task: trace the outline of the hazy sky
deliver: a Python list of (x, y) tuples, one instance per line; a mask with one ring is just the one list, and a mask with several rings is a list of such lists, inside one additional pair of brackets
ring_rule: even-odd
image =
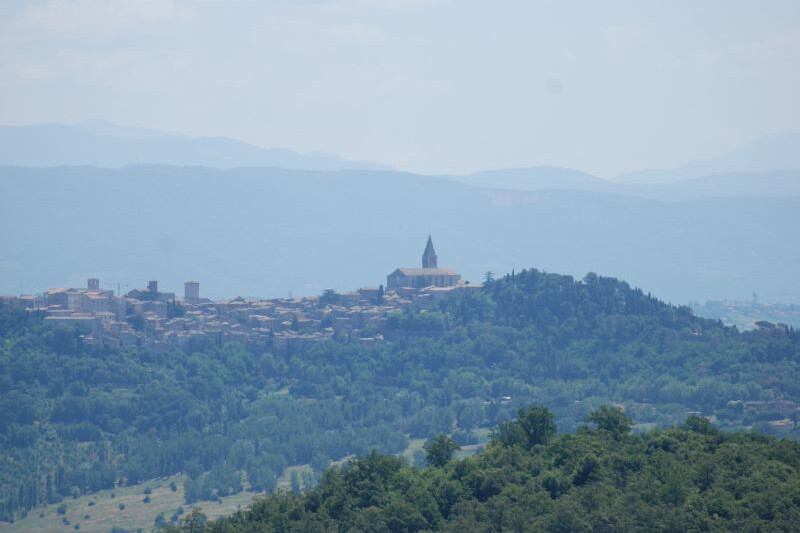
[(351, 158), (376, 160), (403, 169), (427, 172), (464, 172), (488, 168), (549, 164), (568, 166), (604, 175), (646, 167), (676, 165), (694, 158), (716, 155), (765, 134), (800, 129), (800, 1), (595, 1), (341, 0), (243, 1), (227, 0), (3, 0), (0, 4), (0, 123), (74, 122), (94, 118), (194, 135), (229, 136), (261, 145), (333, 152)]

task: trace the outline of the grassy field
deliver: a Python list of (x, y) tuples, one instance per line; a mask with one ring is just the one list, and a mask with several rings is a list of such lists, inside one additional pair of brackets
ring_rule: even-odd
[(305, 488), (303, 484), (303, 478), (301, 474), (304, 472), (309, 473), (313, 473), (312, 467), (308, 464), (303, 465), (291, 466), (285, 469), (282, 476), (278, 479), (277, 486), (278, 490), (291, 490), (291, 474), (293, 471), (297, 473), (301, 489)]
[[(491, 430), (482, 428), (474, 431), (478, 439), (478, 443), (476, 444), (462, 446), (454, 455), (455, 458), (464, 458), (475, 454), (485, 447), (490, 438)], [(413, 465), (415, 452), (423, 450), (426, 439), (418, 438), (412, 438), (404, 451), (400, 455), (406, 459), (409, 464)]]
[[(193, 506), (184, 504), (183, 493), (183, 476), (176, 476), (155, 480), (133, 486), (101, 491), (74, 499), (66, 499), (61, 503), (33, 509), (26, 518), (18, 520), (14, 524), (0, 523), (0, 532), (39, 532), (46, 533), (67, 532), (108, 533), (115, 527), (131, 531), (150, 531), (153, 527), (157, 516), (162, 513), (168, 523), (180, 506), (187, 514)], [(203, 502), (198, 504), (209, 518), (230, 514), (247, 505), (259, 494), (245, 491), (225, 498), (218, 502)], [(151, 491), (149, 504), (144, 502), (145, 491), (148, 487)], [(66, 504), (66, 511), (62, 516), (57, 510), (61, 504)], [(175, 483), (177, 490), (173, 491), (170, 487), (171, 483)]]
[[(162, 513), (168, 523), (180, 508), (187, 514), (193, 506), (200, 506), (203, 513), (212, 518), (230, 514), (241, 508), (246, 508), (259, 493), (246, 491), (224, 498), (219, 502), (202, 502), (192, 505), (185, 505), (183, 489), (184, 475), (177, 475), (172, 477), (149, 481), (138, 485), (106, 490), (74, 499), (65, 499), (62, 503), (37, 508), (31, 511), (26, 518), (18, 520), (14, 524), (0, 523), (0, 533), (40, 532), (45, 533), (67, 532), (108, 533), (115, 527), (134, 532), (138, 530), (149, 531), (154, 527), (156, 517)], [(287, 467), (278, 481), (278, 489), (291, 490), (291, 472), (296, 471), (301, 485), (303, 472), (312, 473), (310, 464)], [(67, 506), (64, 514), (59, 514), (58, 509), (62, 504)], [(143, 501), (146, 495), (151, 499), (147, 504)], [(173, 482), (177, 490), (170, 489)], [(145, 494), (146, 489), (150, 489), (150, 494)]]
[[(149, 531), (153, 528), (157, 516), (162, 514), (168, 523), (180, 508), (187, 514), (193, 506), (184, 504), (183, 474), (154, 480), (137, 485), (101, 491), (74, 499), (66, 499), (61, 503), (33, 509), (26, 517), (12, 524), (0, 523), (0, 533), (19, 533), (26, 532), (59, 533), (63, 532), (108, 533), (115, 527), (134, 532), (138, 530)], [(228, 515), (239, 509), (247, 507), (260, 493), (245, 491), (238, 494), (226, 497), (219, 502), (203, 502), (196, 504), (210, 518)], [(287, 467), (278, 481), (278, 490), (291, 490), (291, 472), (296, 472), (302, 489), (304, 473), (312, 473), (311, 465), (306, 464)], [(414, 452), (423, 448), (426, 439), (410, 439), (408, 447), (401, 454), (412, 465)], [(483, 444), (465, 446), (456, 453), (457, 458), (475, 454)], [(478, 430), (480, 443), (485, 443), (488, 437), (488, 431)], [(58, 513), (58, 508), (63, 505), (67, 506), (64, 514)], [(151, 501), (144, 502), (146, 495)], [(144, 494), (148, 488), (151, 494)], [(332, 463), (340, 464), (343, 460)], [(174, 483), (176, 490), (171, 490)]]
[(410, 438), (409, 443), (405, 450), (400, 454), (410, 465), (414, 465), (414, 455), (417, 450), (422, 450), (425, 443), (427, 439), (417, 438)]
[(453, 455), (457, 458), (465, 458), (480, 452), (490, 440), (492, 430), (485, 428), (474, 430), (474, 432), (478, 440), (478, 444), (465, 445)]

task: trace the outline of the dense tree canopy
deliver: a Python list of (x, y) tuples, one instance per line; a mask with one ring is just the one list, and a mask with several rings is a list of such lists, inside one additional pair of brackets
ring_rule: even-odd
[[(556, 429), (574, 432), (596, 408), (608, 404), (625, 406), (625, 414), (608, 410), (588, 421), (611, 438), (623, 436), (632, 423), (635, 430), (681, 423), (691, 411), (712, 417), (721, 429), (754, 428), (767, 433), (796, 433), (791, 417), (800, 398), (800, 334), (791, 328), (769, 324), (745, 333), (693, 316), (687, 308), (670, 306), (615, 279), (589, 275), (583, 280), (529, 270), (487, 281), (483, 289), (462, 291), (427, 306), (412, 306), (388, 317), (383, 343), (367, 345), (341, 338), (294, 351), (278, 351), (268, 344), (246, 349), (236, 344), (197, 344), (190, 349), (155, 352), (142, 348), (109, 349), (84, 346), (77, 330), (47, 327), (39, 317), (0, 306), (0, 519), (12, 519), (31, 507), (113, 486), (184, 472), (190, 477), (185, 487), (188, 503), (225, 496), (247, 487), (271, 492), (287, 465), (311, 464), (319, 476), (331, 461), (376, 450), (386, 453), (400, 453), (412, 438), (429, 439), (440, 434), (450, 435), (458, 445), (475, 444), (479, 429), (497, 427), (497, 439), (507, 444), (548, 445)], [(532, 411), (507, 425), (521, 407), (532, 404), (547, 405), (547, 413)]]
[[(496, 439), (481, 455), (420, 469), (407, 466), (398, 458), (372, 453), (325, 472), (319, 486), (301, 495), (282, 493), (260, 499), (251, 508), (205, 526), (204, 531), (219, 533), (273, 532), (395, 532), (444, 531), (459, 532), (541, 531), (564, 532), (791, 531), (800, 523), (800, 445), (795, 441), (781, 440), (752, 433), (722, 433), (704, 419), (692, 416), (683, 426), (636, 435), (628, 434), (617, 409), (610, 408), (590, 414), (591, 420), (615, 421), (609, 430), (599, 423), (596, 429), (583, 427), (575, 434), (564, 434), (548, 440), (546, 444), (526, 442), (507, 444)], [(545, 420), (544, 410), (522, 410), (515, 424), (524, 425), (523, 417), (533, 414)]]

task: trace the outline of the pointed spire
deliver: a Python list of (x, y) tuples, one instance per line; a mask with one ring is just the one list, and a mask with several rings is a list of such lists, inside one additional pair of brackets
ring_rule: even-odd
[(422, 258), (422, 264), (423, 268), (437, 268), (437, 257), (432, 241), (430, 233), (427, 242)]
[(424, 253), (427, 254), (435, 254), (434, 247), (433, 248), (432, 238), (430, 234), (429, 235)]

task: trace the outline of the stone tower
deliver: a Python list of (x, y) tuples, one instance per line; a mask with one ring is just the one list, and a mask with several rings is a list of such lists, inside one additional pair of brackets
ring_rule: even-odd
[(430, 234), (422, 257), (422, 268), (438, 268), (437, 260), (437, 256), (434, 249), (432, 241)]
[(187, 281), (184, 285), (185, 287), (184, 300), (188, 302), (197, 301), (200, 299), (199, 292), (199, 282), (195, 281)]

